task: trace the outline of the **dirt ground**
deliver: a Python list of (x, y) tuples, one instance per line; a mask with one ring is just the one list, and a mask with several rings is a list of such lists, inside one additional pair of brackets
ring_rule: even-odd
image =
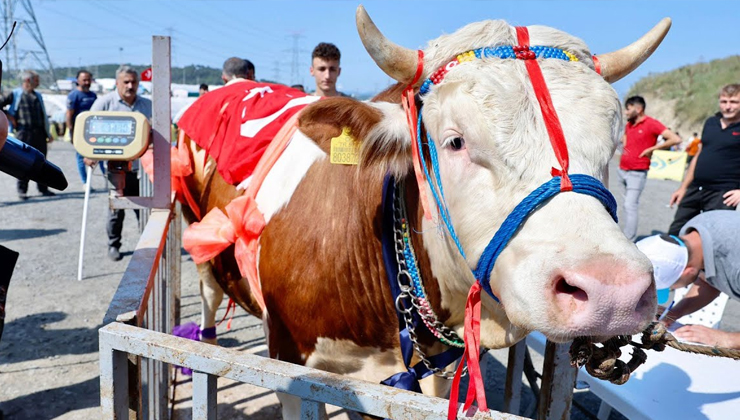
[[(63, 169), (71, 186), (54, 197), (41, 197), (31, 183), (31, 198), (23, 203), (17, 199), (14, 179), (0, 172), (0, 243), (21, 253), (8, 293), (5, 329), (0, 342), (0, 408), (6, 419), (99, 419), (99, 396), (97, 331), (138, 239), (138, 227), (133, 212), (128, 212), (124, 226), (123, 261), (113, 262), (106, 257), (107, 246), (105, 228), (107, 201), (103, 177), (97, 172), (93, 180), (94, 193), (90, 200), (83, 281), (76, 281), (83, 201), (83, 187), (77, 172), (73, 147), (65, 142), (51, 145), (49, 159)], [(219, 419), (266, 419), (281, 418), (275, 393), (220, 378), (218, 398)], [(641, 206), (640, 235), (666, 230), (674, 212), (664, 206), (676, 182), (649, 180)], [(256, 319), (239, 310), (233, 320), (231, 331), (219, 326), (220, 345), (264, 355), (266, 349), (261, 327)], [(506, 351), (500, 350), (486, 358), (486, 379), (490, 407), (501, 409), (506, 356)], [(200, 307), (194, 266), (187, 255), (183, 255), (182, 300), (183, 322), (198, 320)], [(190, 378), (179, 375), (175, 391), (173, 413), (175, 419), (190, 419)], [(575, 402), (583, 408), (573, 407), (572, 419), (591, 419), (598, 409), (598, 399), (586, 391), (575, 395)], [(731, 301), (726, 312), (724, 325), (739, 325), (737, 305)], [(331, 418), (356, 418), (340, 410), (332, 413)], [(523, 404), (526, 408), (532, 400), (531, 392), (526, 387)], [(536, 367), (542, 360), (533, 353)], [(622, 418), (618, 413), (612, 412), (612, 419)], [(219, 318), (226, 309), (223, 303)]]

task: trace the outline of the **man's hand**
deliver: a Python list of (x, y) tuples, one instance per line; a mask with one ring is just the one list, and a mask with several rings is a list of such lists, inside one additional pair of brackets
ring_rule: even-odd
[(686, 193), (686, 188), (682, 187), (681, 187), (675, 191), (671, 194), (669, 205), (671, 208), (675, 205), (676, 205), (680, 204)]
[(736, 207), (740, 202), (740, 189), (735, 189), (737, 190), (731, 190), (725, 193), (723, 196), (724, 200), (723, 201), (724, 205)]
[(85, 157), (84, 159), (83, 157), (84, 164), (87, 166), (91, 166), (91, 167), (95, 165), (99, 161), (91, 159)]
[(642, 151), (639, 156), (640, 158), (644, 157), (651, 158), (651, 157), (654, 150), (651, 146), (651, 148), (648, 148)]
[(680, 328), (674, 332), (674, 336), (682, 340), (705, 344), (718, 347), (729, 348), (736, 348), (737, 346), (738, 336), (740, 333), (731, 333), (698, 325), (688, 325)]

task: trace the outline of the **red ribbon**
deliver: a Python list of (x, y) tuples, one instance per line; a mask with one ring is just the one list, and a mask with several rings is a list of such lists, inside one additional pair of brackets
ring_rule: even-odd
[[(550, 139), (556, 157), (561, 166), (561, 169), (553, 168), (553, 174), (562, 177), (561, 182), (561, 191), (572, 191), (572, 184), (568, 176), (569, 159), (567, 147), (561, 125), (552, 101), (540, 67), (536, 59), (525, 59), (524, 62), (536, 95)], [(516, 27), (518, 42), (520, 46), (529, 46), (529, 35), (526, 27)]]
[(476, 400), (480, 411), (488, 411), (484, 385), (480, 365), (480, 335), (481, 313), (481, 285), (477, 280), (470, 289), (466, 303), (464, 332), (465, 350), (461, 361), (458, 366), (452, 385), (448, 410), (448, 420), (457, 419), (459, 384), (464, 366), (467, 365), (469, 378), (467, 393), (463, 411), (466, 412)]
[(406, 88), (403, 92), (401, 101), (406, 114), (411, 137), (411, 144), (412, 158), (416, 180), (419, 190), (419, 196), (426, 220), (431, 220), (431, 216), (430, 207), (426, 192), (427, 181), (425, 178), (421, 168), (421, 152), (418, 147), (417, 138), (417, 124), (418, 114), (414, 97), (414, 86), (420, 78), (423, 72), (423, 51), (418, 49), (417, 69), (413, 80)]

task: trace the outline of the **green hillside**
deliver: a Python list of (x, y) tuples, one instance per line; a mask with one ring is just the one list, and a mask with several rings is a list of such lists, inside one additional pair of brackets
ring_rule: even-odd
[[(722, 86), (732, 83), (740, 83), (740, 54), (725, 58), (681, 67), (672, 71), (658, 74), (652, 74), (638, 81), (630, 88), (628, 96), (637, 95), (647, 96), (671, 103), (675, 118), (681, 126), (700, 126), (707, 117), (717, 112), (717, 100), (719, 91)], [(648, 115), (653, 106), (648, 102)]]

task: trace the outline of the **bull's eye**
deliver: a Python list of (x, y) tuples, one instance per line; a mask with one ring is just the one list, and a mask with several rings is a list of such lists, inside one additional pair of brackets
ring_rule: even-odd
[(457, 151), (462, 150), (465, 146), (465, 140), (461, 137), (456, 137), (454, 138), (448, 142), (449, 147), (453, 150)]

